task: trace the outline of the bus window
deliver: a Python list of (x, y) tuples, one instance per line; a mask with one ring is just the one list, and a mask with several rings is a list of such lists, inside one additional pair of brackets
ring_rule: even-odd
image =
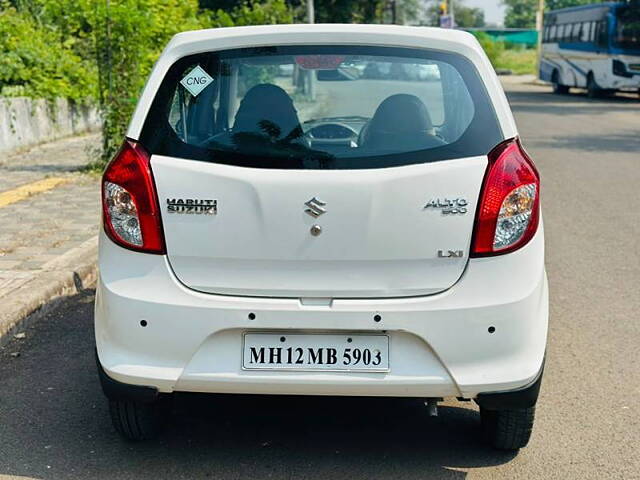
[(552, 25), (550, 28), (550, 36), (549, 40), (550, 42), (554, 42), (557, 41), (557, 27), (556, 25)]
[(598, 37), (597, 42), (598, 46), (604, 48), (608, 48), (608, 42), (609, 38), (608, 31), (608, 22), (602, 20), (599, 24)]
[(617, 16), (617, 26), (613, 41), (618, 48), (624, 48), (637, 50), (640, 49), (640, 11), (630, 6), (619, 9)]
[(589, 42), (590, 38), (590, 33), (591, 23), (585, 21), (582, 25), (582, 30), (580, 38), (581, 43), (582, 42)]
[(565, 27), (564, 35), (565, 39), (565, 42), (570, 42), (572, 38), (573, 26), (573, 24), (567, 24)]
[(572, 42), (577, 42), (580, 40), (582, 23), (574, 23), (573, 25), (571, 39)]
[(589, 42), (593, 43), (595, 42), (596, 34), (597, 23), (595, 22), (590, 22), (590, 31), (588, 40)]

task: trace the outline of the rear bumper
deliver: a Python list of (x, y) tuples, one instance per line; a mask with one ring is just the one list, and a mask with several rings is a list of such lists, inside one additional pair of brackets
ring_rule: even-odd
[[(523, 249), (504, 256), (471, 260), (464, 275), (456, 285), (447, 291), (433, 296), (389, 299), (335, 300), (328, 306), (306, 305), (296, 299), (249, 298), (203, 294), (187, 289), (177, 281), (164, 257), (131, 252), (117, 247), (102, 235), (100, 250), (100, 276), (97, 290), (95, 324), (99, 362), (107, 378), (121, 384), (149, 387), (159, 392), (186, 391), (222, 393), (390, 396), (483, 398), (481, 394), (517, 390), (531, 385), (538, 378), (545, 352), (548, 316), (548, 290), (544, 264), (543, 238), (541, 227), (535, 238)], [(340, 332), (362, 333), (386, 331), (390, 336), (390, 371), (385, 373), (243, 371), (241, 367), (242, 333), (256, 331)], [(373, 315), (381, 315), (382, 321), (374, 322)]]
[(525, 408), (533, 407), (536, 404), (540, 389), (544, 370), (544, 361), (534, 381), (527, 385), (516, 389), (499, 392), (484, 392), (477, 395), (476, 402), (481, 407), (491, 410)]
[[(529, 385), (513, 390), (501, 392), (494, 392), (480, 393), (475, 400), (481, 407), (491, 410), (521, 408), (529, 408), (536, 404), (542, 380), (543, 366), (536, 379)], [(103, 392), (108, 399), (133, 401), (143, 403), (151, 403), (157, 400), (162, 394), (154, 387), (128, 384), (116, 381), (106, 374), (96, 355), (97, 370)]]

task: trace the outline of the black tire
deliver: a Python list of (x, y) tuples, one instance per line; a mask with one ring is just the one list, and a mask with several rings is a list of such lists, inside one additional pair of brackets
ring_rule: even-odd
[(517, 450), (524, 447), (528, 444), (533, 428), (535, 413), (535, 406), (528, 408), (496, 410), (488, 410), (481, 407), (480, 409), (482, 429), (484, 438), (487, 443), (495, 448), (502, 450)]
[(554, 70), (551, 81), (553, 88), (553, 92), (557, 94), (568, 94), (569, 92), (569, 87), (565, 85), (560, 84), (559, 76), (559, 72), (556, 70)]
[(140, 441), (154, 438), (161, 432), (167, 421), (171, 413), (170, 402), (169, 398), (163, 398), (151, 403), (144, 403), (125, 400), (109, 400), (109, 407), (112, 423), (116, 431), (123, 437), (128, 440), (135, 441)]
[(602, 92), (595, 81), (593, 74), (590, 72), (587, 77), (587, 94), (588, 98), (593, 99), (600, 97)]

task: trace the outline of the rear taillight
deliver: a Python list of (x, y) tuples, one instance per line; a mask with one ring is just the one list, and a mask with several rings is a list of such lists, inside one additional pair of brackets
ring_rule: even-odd
[(149, 253), (165, 254), (165, 248), (158, 202), (151, 170), (149, 155), (139, 143), (126, 139), (119, 151), (108, 165), (103, 175), (102, 186), (103, 223), (106, 234), (116, 243), (126, 248)]
[(532, 161), (522, 147), (518, 139), (512, 139), (497, 146), (489, 155), (489, 164), (485, 176), (478, 207), (471, 252), (473, 257), (496, 255), (511, 252), (525, 245), (535, 234), (539, 221), (539, 206), (540, 186), (539, 175)]

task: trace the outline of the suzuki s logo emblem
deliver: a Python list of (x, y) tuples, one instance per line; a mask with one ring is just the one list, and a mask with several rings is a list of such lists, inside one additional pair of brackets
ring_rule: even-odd
[(326, 209), (322, 207), (326, 206), (326, 203), (315, 197), (314, 197), (308, 201), (303, 204), (308, 207), (305, 211), (306, 213), (315, 218), (316, 218), (325, 213), (326, 213)]

